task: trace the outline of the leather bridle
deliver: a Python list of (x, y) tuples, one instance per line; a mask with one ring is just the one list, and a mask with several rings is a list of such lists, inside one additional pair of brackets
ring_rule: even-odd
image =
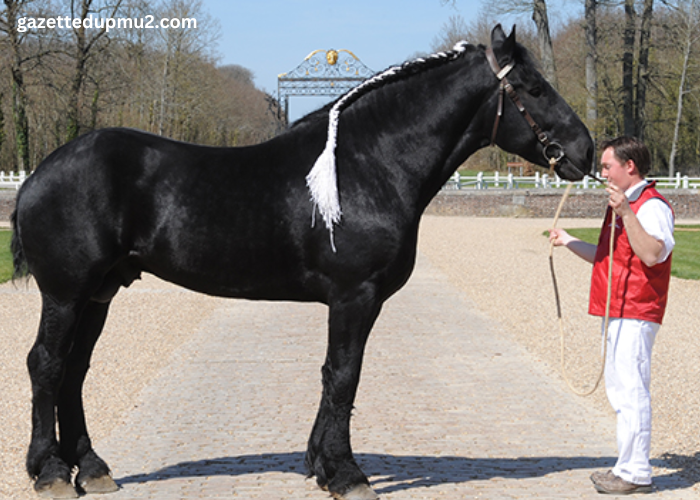
[(509, 72), (513, 69), (515, 63), (511, 61), (507, 66), (501, 68), (491, 47), (486, 49), (486, 56), (492, 70), (500, 82), (497, 112), (494, 123), (491, 139), (491, 145), (494, 145), (501, 117), (503, 113), (504, 99), (506, 92), (516, 106), (518, 110), (528, 123), (540, 142), (544, 145), (543, 154), (552, 167), (564, 158), (565, 154), (563, 147), (558, 142), (550, 141), (546, 134), (535, 121), (522, 103), (515, 89), (508, 81), (506, 77)]

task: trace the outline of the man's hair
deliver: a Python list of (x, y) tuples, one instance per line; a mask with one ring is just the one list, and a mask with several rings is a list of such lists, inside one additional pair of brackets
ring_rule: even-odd
[(651, 166), (651, 160), (650, 153), (645, 144), (635, 137), (627, 136), (623, 136), (610, 140), (604, 141), (601, 145), (601, 152), (612, 147), (615, 157), (623, 163), (632, 160), (636, 166), (639, 173), (642, 177), (647, 175)]

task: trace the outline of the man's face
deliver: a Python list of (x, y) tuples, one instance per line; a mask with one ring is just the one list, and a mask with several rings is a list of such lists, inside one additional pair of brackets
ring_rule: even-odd
[(613, 184), (624, 190), (628, 189), (632, 184), (633, 179), (631, 174), (636, 168), (631, 160), (627, 162), (623, 163), (615, 156), (613, 148), (607, 148), (603, 153), (601, 159), (601, 176)]

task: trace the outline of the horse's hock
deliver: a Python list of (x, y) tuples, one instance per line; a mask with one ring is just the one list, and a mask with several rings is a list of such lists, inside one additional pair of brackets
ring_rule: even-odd
[[(563, 191), (552, 189), (545, 190), (509, 189), (490, 189), (488, 190), (444, 190), (438, 193), (426, 210), (426, 214), (489, 217), (515, 217), (550, 218), (554, 216)], [(561, 216), (569, 218), (600, 218), (604, 213), (608, 197), (606, 191), (601, 190), (573, 190), (562, 210)], [(692, 189), (669, 189), (660, 191), (670, 202), (678, 219), (700, 219), (700, 191)]]
[[(517, 217), (552, 218), (561, 197), (561, 190), (525, 190), (490, 189), (486, 190), (443, 190), (433, 199), (425, 213), (437, 215), (453, 215), (487, 217)], [(572, 192), (563, 208), (562, 217), (575, 218), (602, 218), (607, 197), (604, 190), (577, 190)], [(700, 191), (691, 189), (671, 189), (660, 191), (671, 203), (678, 219), (700, 219)], [(17, 190), (4, 190), (0, 191), (0, 223), (7, 223), (14, 208)]]

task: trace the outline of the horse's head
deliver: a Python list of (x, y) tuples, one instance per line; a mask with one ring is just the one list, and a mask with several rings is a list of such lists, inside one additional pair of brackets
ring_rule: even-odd
[(576, 114), (558, 93), (537, 70), (525, 48), (515, 41), (515, 26), (508, 37), (499, 24), (492, 32), (492, 55), (490, 64), (496, 78), (501, 81), (498, 94), (488, 101), (496, 104), (495, 121), (491, 141), (506, 151), (514, 153), (538, 165), (549, 166), (551, 157), (557, 159), (555, 169), (560, 177), (569, 180), (579, 180), (591, 172), (594, 165), (594, 145), (588, 130)]

